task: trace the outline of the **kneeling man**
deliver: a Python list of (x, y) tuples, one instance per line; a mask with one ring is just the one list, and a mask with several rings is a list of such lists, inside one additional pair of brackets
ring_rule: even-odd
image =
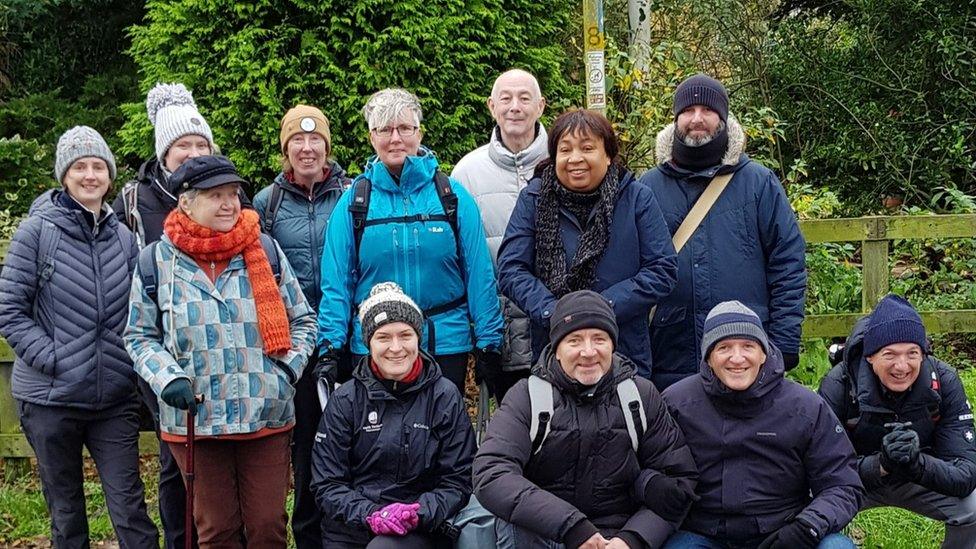
[(928, 340), (920, 317), (910, 303), (898, 296), (888, 295), (878, 303), (871, 315), (859, 321), (845, 347), (844, 361), (833, 368), (821, 382), (820, 393), (845, 425), (858, 455), (859, 473), (867, 491), (864, 507), (891, 506), (900, 507), (946, 523), (943, 549), (975, 549), (976, 545), (976, 452), (973, 415), (962, 384), (955, 370), (929, 354)]
[(862, 495), (853, 448), (837, 419), (826, 403), (810, 390), (784, 378), (783, 355), (770, 341), (757, 314), (735, 300), (717, 304), (706, 317), (701, 348), (703, 353), (699, 373), (675, 383), (662, 394), (667, 406), (684, 433), (700, 472), (697, 498), (680, 530), (667, 544), (668, 548), (776, 549), (853, 548), (853, 542), (839, 533), (857, 513)]
[(475, 493), (484, 507), (496, 516), (497, 547), (525, 549), (544, 548), (633, 549), (661, 547), (683, 518), (693, 498), (697, 470), (682, 435), (653, 385), (638, 375), (632, 361), (614, 352), (618, 329), (612, 308), (600, 294), (590, 291), (577, 291), (563, 296), (555, 306), (550, 327), (550, 342), (542, 353), (528, 380), (521, 380), (511, 389), (489, 424), (487, 435), (474, 460)]

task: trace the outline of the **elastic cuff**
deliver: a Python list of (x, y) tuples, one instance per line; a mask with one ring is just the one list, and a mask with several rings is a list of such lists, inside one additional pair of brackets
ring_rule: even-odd
[(577, 548), (599, 531), (592, 522), (584, 518), (571, 527), (563, 537), (563, 543), (569, 548)]
[(646, 546), (642, 539), (634, 533), (629, 531), (620, 531), (615, 535), (622, 540), (632, 549), (641, 548)]

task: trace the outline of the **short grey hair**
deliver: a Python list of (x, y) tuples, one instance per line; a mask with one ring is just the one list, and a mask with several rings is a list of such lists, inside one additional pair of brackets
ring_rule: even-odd
[(370, 130), (382, 128), (393, 124), (406, 111), (410, 111), (416, 126), (420, 126), (423, 116), (419, 100), (416, 95), (402, 88), (387, 88), (373, 94), (361, 110)]

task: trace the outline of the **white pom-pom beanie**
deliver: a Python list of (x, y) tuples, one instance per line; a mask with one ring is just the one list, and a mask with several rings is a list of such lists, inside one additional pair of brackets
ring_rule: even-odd
[(146, 104), (148, 116), (155, 129), (155, 148), (157, 159), (164, 164), (164, 157), (174, 142), (186, 135), (200, 135), (208, 140), (212, 152), (216, 152), (212, 132), (207, 122), (197, 109), (192, 93), (181, 83), (169, 84), (159, 83), (148, 93)]

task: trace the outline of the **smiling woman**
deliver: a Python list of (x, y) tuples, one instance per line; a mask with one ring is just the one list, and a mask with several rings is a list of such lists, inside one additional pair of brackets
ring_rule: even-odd
[(573, 110), (560, 115), (550, 130), (548, 145), (550, 161), (536, 170), (536, 176), (521, 194), (513, 212), (498, 256), (500, 286), (504, 294), (528, 313), (533, 325), (533, 360), (537, 359), (544, 345), (555, 303), (561, 297), (573, 291), (588, 289), (600, 293), (612, 306), (621, 327), (617, 350), (634, 361), (642, 375), (649, 376), (651, 365), (648, 336), (648, 312), (671, 289), (676, 281), (675, 255), (669, 232), (653, 194), (649, 188), (636, 184), (633, 175), (618, 161), (619, 145), (612, 127), (605, 117), (593, 111)]

